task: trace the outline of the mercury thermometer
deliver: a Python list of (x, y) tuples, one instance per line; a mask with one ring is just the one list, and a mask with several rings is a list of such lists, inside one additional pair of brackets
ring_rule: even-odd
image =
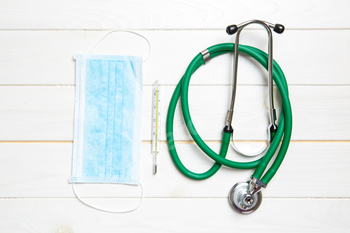
[(153, 89), (153, 100), (152, 127), (152, 145), (153, 165), (153, 174), (155, 175), (157, 172), (157, 156), (159, 152), (160, 132), (160, 89), (157, 80), (156, 85)]

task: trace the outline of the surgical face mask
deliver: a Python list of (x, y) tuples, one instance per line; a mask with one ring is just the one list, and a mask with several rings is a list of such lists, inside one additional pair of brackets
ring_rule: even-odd
[[(142, 186), (140, 182), (140, 173), (142, 146), (142, 101), (143, 97), (142, 74), (142, 58), (137, 56), (97, 55), (76, 55), (76, 91), (75, 106), (72, 175), (69, 181), (73, 183), (73, 191), (80, 201), (89, 206), (103, 211), (119, 213), (132, 211), (139, 207), (142, 201), (143, 193)], [(119, 211), (105, 210), (91, 205), (82, 200), (77, 194), (74, 187), (74, 183), (112, 183), (117, 184), (140, 185), (141, 189), (141, 199), (138, 205), (129, 210)]]

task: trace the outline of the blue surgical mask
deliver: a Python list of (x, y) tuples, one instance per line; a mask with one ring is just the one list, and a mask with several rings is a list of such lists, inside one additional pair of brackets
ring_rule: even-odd
[(72, 175), (70, 179), (71, 183), (112, 183), (136, 185), (140, 185), (140, 173), (142, 142), (142, 111), (143, 97), (142, 74), (142, 58), (134, 56), (96, 55), (76, 55), (76, 90), (75, 107)]

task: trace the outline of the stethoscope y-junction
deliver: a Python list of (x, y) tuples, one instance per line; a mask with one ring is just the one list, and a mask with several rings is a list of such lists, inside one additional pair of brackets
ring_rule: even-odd
[[(236, 38), (235, 43), (228, 43), (218, 44), (210, 47), (200, 53), (192, 60), (183, 76), (179, 82), (174, 92), (169, 105), (166, 128), (169, 151), (173, 161), (179, 171), (189, 178), (198, 180), (207, 179), (216, 173), (222, 165), (232, 168), (241, 169), (249, 169), (256, 168), (250, 180), (245, 182), (240, 182), (234, 185), (229, 194), (229, 201), (232, 207), (239, 212), (245, 214), (252, 213), (260, 206), (262, 199), (261, 188), (265, 188), (276, 173), (282, 162), (287, 152), (291, 137), (292, 129), (292, 112), (289, 98), (287, 82), (281, 68), (273, 59), (272, 33), (271, 29), (278, 33), (283, 33), (285, 26), (278, 24), (273, 24), (259, 20), (251, 20), (238, 25), (231, 25), (226, 28), (226, 32), (231, 35), (236, 34)], [(238, 57), (239, 52), (244, 53), (252, 57), (268, 70), (269, 106), (270, 104), (269, 116), (270, 120), (269, 131), (269, 142), (267, 148), (253, 155), (265, 153), (263, 157), (254, 161), (248, 162), (236, 162), (225, 158), (228, 150), (233, 132), (232, 123), (236, 93)], [(191, 118), (188, 100), (188, 92), (191, 76), (198, 68), (214, 57), (234, 51), (233, 77), (231, 102), (227, 115), (223, 132), (221, 148), (219, 154), (213, 151), (202, 139), (197, 132)], [(174, 116), (177, 102), (181, 98), (181, 104), (184, 121), (192, 138), (202, 151), (215, 161), (214, 165), (207, 171), (203, 173), (196, 173), (189, 170), (184, 166), (178, 156), (174, 142), (173, 128)], [(268, 54), (254, 47), (239, 44), (239, 37), (242, 30), (247, 26), (254, 23), (261, 25), (266, 29), (269, 39)], [(275, 82), (282, 100), (281, 111), (279, 116), (278, 127), (276, 123), (277, 118), (273, 98), (273, 81)], [(267, 170), (268, 165), (277, 152), (277, 155), (269, 168)], [(238, 153), (249, 155), (240, 151)]]

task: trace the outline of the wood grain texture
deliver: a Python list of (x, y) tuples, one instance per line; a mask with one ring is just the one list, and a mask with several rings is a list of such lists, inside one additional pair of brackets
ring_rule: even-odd
[[(124, 232), (220, 232), (245, 231), (248, 227), (250, 231), (265, 232), (346, 232), (349, 230), (350, 200), (331, 200), (273, 199), (265, 199), (257, 212), (248, 216), (238, 214), (232, 211), (226, 198), (202, 199), (157, 199), (145, 199), (143, 204), (137, 211), (127, 214), (109, 214), (94, 210), (85, 206), (76, 199), (16, 199), (0, 200), (2, 210), (0, 214), (2, 230), (6, 232), (26, 232), (31, 233), (62, 232), (66, 233), (113, 232), (120, 229)], [(127, 200), (119, 201), (115, 199), (110, 200), (106, 199), (99, 200), (94, 199), (93, 201), (110, 208), (116, 207)]]
[[(86, 53), (108, 32), (66, 31), (0, 31), (0, 84), (5, 85), (75, 85), (75, 63), (71, 57), (79, 53)], [(350, 36), (350, 30), (331, 30), (327, 31), (319, 30), (303, 30), (299, 31), (288, 30), (282, 35), (274, 35), (274, 58), (282, 68), (290, 85), (350, 85), (350, 70), (346, 62), (350, 60), (350, 45), (347, 40)], [(220, 43), (234, 42), (234, 38), (227, 35), (224, 29), (219, 31), (206, 30), (174, 31), (137, 31), (148, 38), (152, 47), (150, 57), (143, 67), (143, 83), (151, 86), (157, 79), (161, 85), (173, 85), (177, 84), (192, 59), (201, 51), (210, 46)], [(232, 81), (232, 55), (223, 55), (211, 60), (207, 65), (201, 67), (193, 76), (191, 83), (203, 85), (229, 85)], [(149, 50), (146, 41), (134, 35), (126, 33), (115, 33), (110, 35), (92, 52), (98, 54), (143, 54), (145, 57)], [(250, 58), (241, 55), (239, 62), (238, 77), (238, 84), (251, 84), (267, 85), (267, 72), (259, 65)], [(267, 38), (264, 30), (247, 30), (242, 33), (241, 43), (251, 45), (267, 51)], [(337, 38), (335, 44), (333, 38)]]
[[(0, 1), (0, 232), (22, 233), (137, 232), (239, 232), (350, 232), (350, 187), (348, 183), (350, 159), (349, 155), (350, 143), (350, 69), (348, 63), (350, 56), (350, 2), (346, 0), (269, 1), (183, 0), (164, 1), (160, 0), (115, 0), (55, 1), (31, 0)], [(235, 40), (225, 33), (226, 26), (255, 18), (283, 24), (287, 27), (283, 35), (274, 35), (274, 58), (281, 66), (287, 77), (293, 110), (293, 130), (292, 141), (285, 160), (278, 173), (263, 192), (264, 198), (262, 205), (256, 213), (245, 217), (236, 213), (228, 205), (227, 194), (233, 184), (249, 178), (251, 170), (234, 170), (223, 167), (216, 175), (206, 181), (193, 181), (180, 174), (171, 161), (165, 139), (165, 122), (169, 101), (176, 84), (195, 55), (209, 46)], [(110, 30), (122, 28), (135, 31), (147, 37), (152, 46), (150, 59), (143, 65), (144, 95), (142, 178), (146, 198), (138, 210), (128, 214), (112, 215), (88, 208), (75, 198), (68, 180), (71, 173), (75, 71), (73, 55), (86, 52)], [(213, 59), (192, 76), (190, 91), (190, 104), (193, 121), (199, 133), (213, 150), (219, 151), (223, 123), (228, 104), (232, 74), (232, 56), (227, 54)], [(252, 151), (261, 145), (266, 137), (267, 113), (267, 72), (244, 54), (240, 59), (238, 74), (238, 89), (234, 119), (235, 137), (240, 148)], [(77, 185), (77, 191), (88, 201), (110, 209), (125, 207), (138, 201), (139, 191), (135, 186), (107, 185)], [(178, 108), (175, 118), (175, 138), (178, 152), (183, 163), (195, 172), (203, 172), (213, 164), (191, 141)], [(157, 79), (162, 86), (162, 140), (160, 148), (158, 175), (152, 175), (151, 137), (151, 86)], [(99, 54), (127, 54), (144, 55), (148, 52), (146, 42), (136, 36), (125, 33), (114, 33), (105, 39), (92, 53)], [(242, 33), (241, 43), (267, 50), (266, 32), (258, 26), (253, 25)], [(242, 161), (245, 159), (229, 151), (228, 158)], [(276, 106), (280, 108), (280, 101), (276, 93)]]
[[(295, 142), (291, 144), (284, 162), (278, 173), (263, 192), (264, 197), (273, 198), (350, 198), (350, 188), (346, 177), (350, 176), (349, 166), (350, 160), (348, 153), (350, 149), (350, 143), (305, 143)], [(67, 180), (71, 176), (72, 152), (72, 143), (0, 143), (0, 198), (33, 198), (74, 197), (71, 185)], [(254, 170), (237, 170), (223, 167), (212, 177), (204, 181), (197, 181), (186, 178), (175, 167), (170, 157), (167, 145), (162, 142), (158, 162), (158, 174), (154, 176), (152, 172), (152, 165), (151, 144), (143, 144), (142, 157), (142, 170), (141, 179), (144, 189), (144, 197), (176, 198), (180, 197), (203, 198), (227, 197), (228, 192), (236, 182), (248, 180)], [(140, 191), (138, 187), (121, 185), (100, 185), (86, 184), (84, 185), (76, 185), (76, 189), (82, 197), (140, 197)], [(196, 172), (204, 172), (212, 166), (213, 161), (203, 154), (194, 143), (177, 143), (176, 148), (181, 159), (188, 168)], [(237, 155), (230, 148), (227, 158), (239, 161), (248, 161), (249, 159)], [(220, 143), (207, 143), (215, 151), (219, 151)], [(258, 146), (250, 143), (250, 148)]]
[[(0, 91), (0, 99), (2, 99), (0, 121), (0, 141), (72, 141), (73, 134), (74, 86), (20, 86), (1, 86)], [(350, 124), (348, 120), (350, 113), (350, 87), (346, 86), (290, 86), (290, 95), (293, 111), (293, 140), (349, 140)], [(190, 108), (194, 124), (198, 132), (204, 140), (221, 140), (222, 128), (224, 124), (230, 96), (230, 86), (191, 86), (189, 96)], [(240, 86), (237, 91), (237, 98), (233, 126), (235, 130), (234, 140), (265, 140), (268, 121), (268, 91), (266, 86)], [(151, 132), (152, 86), (145, 86), (144, 91), (143, 112), (143, 140), (151, 140)], [(166, 140), (165, 125), (168, 105), (175, 86), (163, 86), (162, 91), (161, 140)], [(175, 116), (174, 129), (175, 140), (191, 140), (178, 109)], [(280, 102), (276, 101), (275, 107), (279, 110)]]
[(255, 18), (259, 18), (276, 23), (280, 22), (291, 28), (349, 28), (350, 24), (347, 16), (350, 12), (350, 5), (348, 1), (344, 0), (301, 1), (293, 2), (287, 0), (279, 1), (275, 0), (271, 1), (240, 1), (242, 2), (218, 0), (214, 2), (209, 0), (201, 1), (187, 0), (165, 1), (157, 0), (139, 1), (135, 0), (129, 1), (112, 1), (104, 0), (97, 2), (92, 0), (84, 1), (71, 1), (67, 0), (56, 2), (37, 0), (29, 2), (21, 0), (2, 1), (0, 5), (0, 29), (113, 29), (117, 28), (158, 29), (224, 28), (229, 24), (238, 23)]

